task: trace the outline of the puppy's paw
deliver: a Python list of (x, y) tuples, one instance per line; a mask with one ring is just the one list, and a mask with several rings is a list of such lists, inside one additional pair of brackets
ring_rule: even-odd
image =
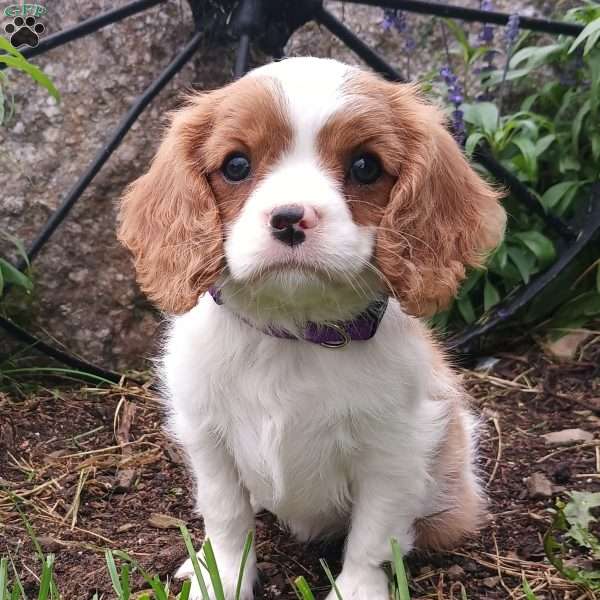
[[(228, 560), (223, 557), (219, 558), (217, 554), (218, 566), (224, 593), (226, 600), (234, 600), (236, 591), (239, 571), (239, 560), (236, 567), (235, 560)], [(175, 574), (175, 578), (180, 579), (190, 579), (192, 583), (190, 593), (189, 600), (203, 600), (202, 592), (197, 578), (196, 577), (191, 559), (187, 559), (179, 568)], [(244, 572), (240, 594), (240, 600), (253, 600), (253, 587), (257, 574), (254, 556), (249, 556)], [(215, 596), (209, 573), (202, 567), (202, 563), (200, 563), (203, 578), (207, 588), (211, 600), (215, 600)], [(203, 551), (197, 553), (198, 558), (204, 560)]]
[[(343, 570), (336, 580), (336, 585), (343, 600), (390, 600), (389, 586), (387, 576), (381, 568), (361, 567), (351, 570), (347, 568)], [(338, 597), (334, 589), (327, 596), (326, 600), (337, 600)]]

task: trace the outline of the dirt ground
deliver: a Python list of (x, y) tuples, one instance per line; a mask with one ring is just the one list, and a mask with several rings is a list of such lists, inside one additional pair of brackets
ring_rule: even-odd
[[(65, 600), (88, 600), (96, 589), (105, 598), (113, 597), (102, 551), (106, 547), (127, 551), (148, 569), (166, 579), (186, 556), (174, 518), (186, 522), (198, 546), (202, 538), (202, 522), (192, 514), (192, 486), (179, 453), (161, 431), (161, 407), (148, 388), (103, 389), (46, 385), (31, 389), (28, 384), (0, 397), (0, 554), (11, 553), (29, 590), (35, 589), (36, 557), (17, 507), (30, 519), (43, 550), (56, 553), (56, 578)], [(481, 421), (480, 468), (490, 501), (490, 521), (478, 537), (449, 553), (409, 556), (413, 598), (458, 599), (463, 585), (470, 600), (521, 598), (520, 581), (524, 573), (540, 599), (590, 599), (594, 597), (561, 578), (545, 559), (541, 539), (550, 522), (553, 503), (568, 490), (600, 490), (600, 335), (594, 336), (571, 363), (555, 363), (533, 345), (524, 352), (497, 356), (498, 362), (489, 370), (462, 371)], [(295, 598), (289, 580), (302, 574), (323, 598), (327, 583), (317, 559), (325, 557), (335, 573), (339, 570), (341, 545), (300, 545), (265, 512), (257, 517), (257, 550), (262, 587), (256, 598), (268, 600)], [(595, 436), (591, 442), (549, 446), (541, 434), (578, 427)], [(537, 473), (545, 474), (552, 488), (539, 497), (528, 490), (527, 479)], [(145, 589), (138, 578), (135, 590)]]

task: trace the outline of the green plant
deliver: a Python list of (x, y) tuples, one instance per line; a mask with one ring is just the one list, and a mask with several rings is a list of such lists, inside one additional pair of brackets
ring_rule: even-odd
[[(130, 600), (133, 596), (131, 577), (136, 572), (140, 574), (150, 589), (134, 596), (139, 600), (188, 600), (192, 583), (188, 580), (183, 582), (181, 590), (176, 596), (171, 593), (169, 580), (163, 581), (157, 576), (149, 573), (133, 558), (127, 553), (117, 550), (105, 550), (105, 559), (108, 572), (117, 600)], [(198, 558), (189, 533), (186, 527), (181, 525), (181, 533), (197, 577), (203, 600), (210, 600), (203, 570), (207, 572), (211, 583), (215, 600), (239, 600), (245, 567), (253, 542), (253, 533), (249, 532), (245, 542), (239, 572), (235, 598), (225, 598), (218, 568), (210, 540), (206, 539), (203, 544), (203, 558)], [(41, 574), (39, 578), (38, 600), (61, 600), (53, 572), (55, 557), (51, 554), (44, 556), (31, 526), (23, 513), (19, 511), (33, 542), (41, 564)], [(2, 557), (0, 561), (0, 600), (28, 600), (12, 558)], [(394, 600), (410, 600), (410, 593), (402, 556), (397, 540), (391, 540), (392, 549), (393, 595)], [(314, 600), (314, 595), (304, 577), (298, 577), (293, 583), (300, 600)], [(321, 564), (339, 600), (344, 600), (335, 585), (333, 576), (326, 562), (321, 559)], [(9, 561), (13, 575), (13, 582), (9, 577)], [(92, 600), (99, 600), (96, 593)], [(122, 564), (117, 566), (117, 559)]]
[[(28, 293), (32, 292), (33, 284), (31, 279), (27, 274), (23, 273), (17, 269), (7, 260), (0, 256), (0, 303), (4, 293), (5, 287), (9, 284), (15, 286)], [(3, 239), (13, 247), (16, 254), (23, 258), (27, 265), (29, 264), (25, 249), (21, 241), (17, 238), (7, 233), (0, 230), (0, 239)]]
[[(0, 126), (12, 116), (14, 107), (13, 100), (8, 98), (6, 93), (8, 80), (7, 72), (14, 71), (25, 74), (35, 81), (39, 85), (44, 88), (58, 101), (60, 98), (60, 94), (50, 79), (44, 73), (40, 68), (32, 64), (7, 40), (0, 36), (0, 50), (4, 52), (0, 54), (0, 64), (3, 64), (7, 69), (0, 71)], [(9, 110), (7, 114), (6, 107), (8, 103)]]
[(574, 555), (578, 555), (583, 559), (600, 560), (600, 541), (590, 529), (591, 524), (598, 521), (591, 511), (595, 508), (600, 507), (600, 493), (574, 491), (569, 494), (567, 502), (557, 501), (556, 508), (552, 524), (544, 537), (544, 550), (549, 561), (564, 577), (579, 584), (595, 592), (600, 592), (600, 571), (596, 568), (587, 568), (575, 566), (573, 559), (567, 562), (567, 557), (572, 559)]
[[(465, 32), (453, 22), (446, 23), (455, 40), (454, 55), (462, 64), (464, 99), (461, 109), (467, 132), (465, 150), (470, 155), (480, 143), (487, 146), (498, 160), (531, 189), (546, 213), (569, 219), (574, 216), (588, 198), (592, 185), (600, 179), (600, 3), (589, 1), (567, 12), (566, 19), (587, 25), (578, 38), (560, 37), (551, 44), (534, 45), (535, 36), (524, 34), (511, 47), (495, 50), (504, 56), (504, 66), (475, 69), (492, 46), (472, 46)], [(485, 269), (472, 271), (467, 277), (457, 298), (450, 308), (433, 319), (433, 323), (442, 329), (459, 327), (485, 318), (486, 313), (502, 299), (553, 263), (558, 254), (557, 238), (540, 217), (509, 195), (504, 202), (509, 218), (505, 240), (490, 257)], [(592, 253), (582, 255), (574, 271), (567, 272), (553, 291), (521, 314), (521, 322), (530, 323), (544, 320), (547, 327), (562, 329), (581, 326), (588, 320), (600, 314), (600, 259)]]

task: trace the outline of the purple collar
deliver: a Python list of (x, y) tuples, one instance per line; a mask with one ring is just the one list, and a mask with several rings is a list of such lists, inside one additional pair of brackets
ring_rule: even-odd
[[(352, 341), (364, 341), (372, 338), (376, 333), (387, 307), (388, 299), (386, 297), (372, 302), (368, 307), (353, 320), (324, 324), (309, 322), (304, 330), (303, 337), (299, 338), (286, 330), (275, 328), (262, 329), (263, 333), (279, 338), (294, 340), (302, 339), (329, 348), (341, 348), (346, 346)], [(210, 287), (209, 292), (216, 304), (223, 305), (221, 290), (215, 287)], [(242, 318), (245, 322), (249, 322)]]

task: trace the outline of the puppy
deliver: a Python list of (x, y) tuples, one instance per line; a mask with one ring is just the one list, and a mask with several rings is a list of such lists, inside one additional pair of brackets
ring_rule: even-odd
[[(293, 58), (261, 67), (222, 89), (194, 95), (175, 114), (149, 171), (130, 186), (121, 203), (119, 238), (132, 251), (141, 287), (160, 309), (174, 315), (160, 367), (172, 431), (185, 450), (196, 481), (196, 503), (215, 551), (227, 599), (234, 598), (242, 548), (259, 506), (269, 510), (301, 540), (347, 533), (344, 562), (336, 584), (345, 600), (388, 600), (388, 583), (381, 565), (391, 557), (390, 538), (396, 538), (405, 554), (414, 547), (445, 548), (477, 528), (484, 507), (473, 465), (474, 421), (466, 405), (464, 392), (418, 317), (434, 313), (454, 296), (467, 266), (477, 266), (502, 238), (506, 218), (497, 194), (470, 167), (444, 125), (441, 111), (422, 100), (414, 86), (390, 83), (357, 68), (327, 59)], [(250, 599), (257, 574), (255, 553), (250, 552), (240, 597)], [(189, 562), (179, 570), (179, 576), (194, 576)], [(194, 599), (202, 597), (194, 582)]]

